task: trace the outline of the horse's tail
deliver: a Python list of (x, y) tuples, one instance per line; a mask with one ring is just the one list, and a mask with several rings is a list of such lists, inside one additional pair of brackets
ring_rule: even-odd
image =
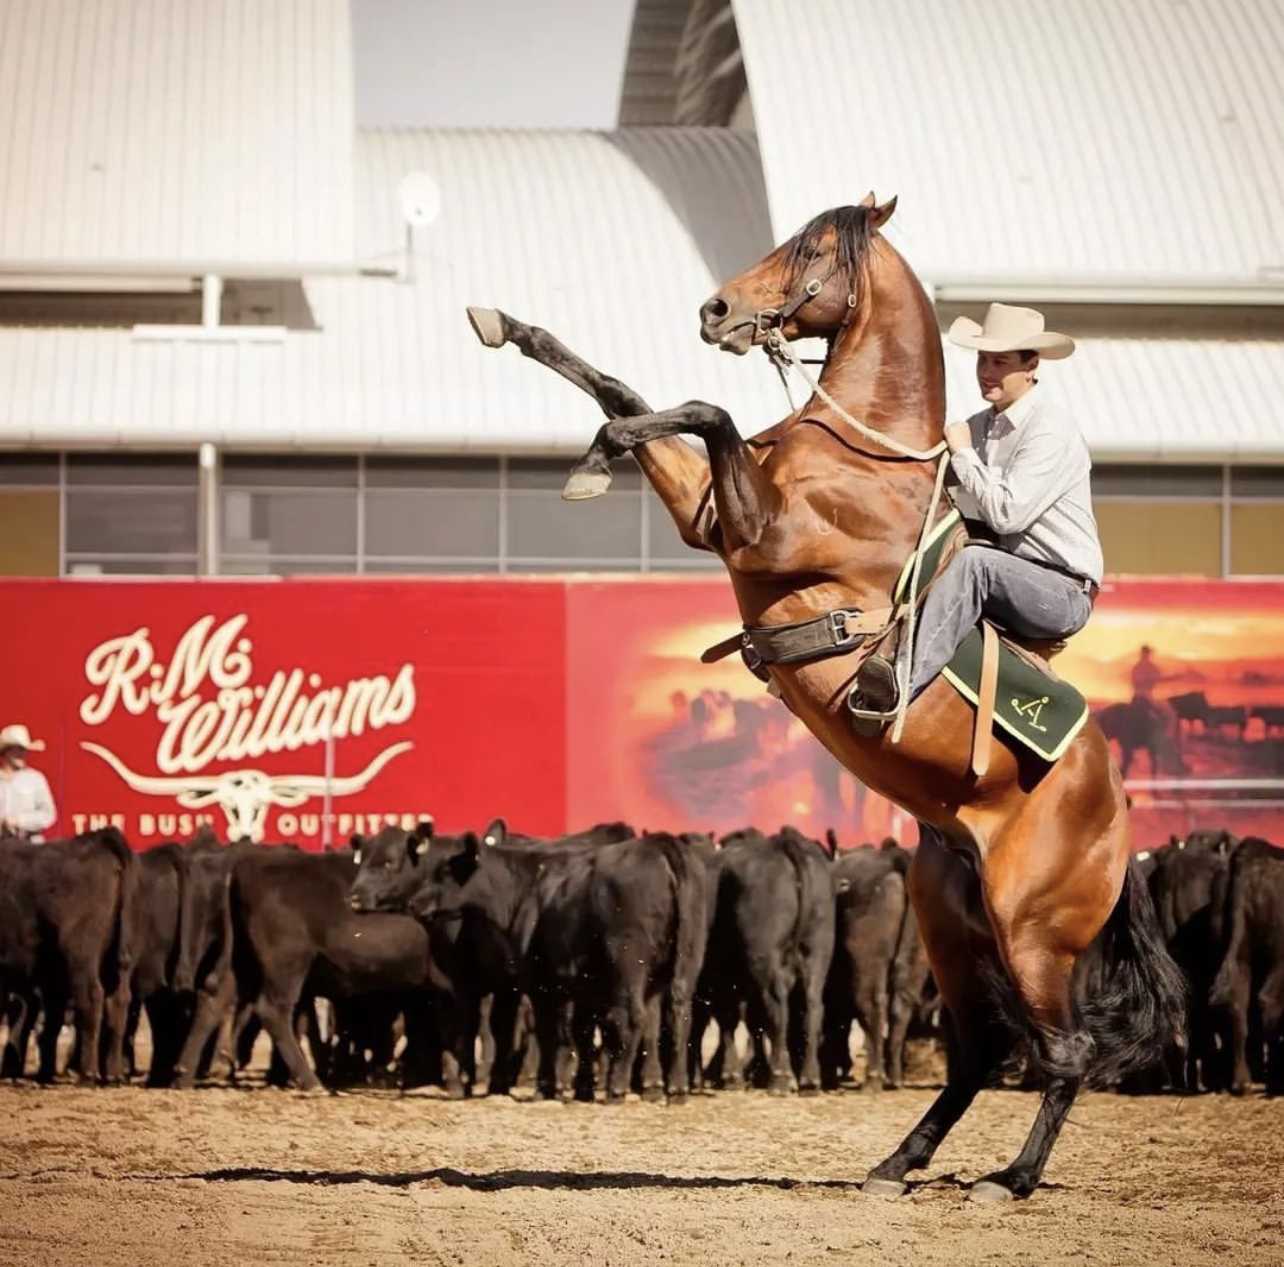
[(1095, 1042), (1095, 1057), (1087, 1080), (1093, 1085), (1108, 1085), (1157, 1064), (1172, 1044), (1185, 1042), (1188, 986), (1184, 975), (1168, 951), (1148, 887), (1134, 862), (1130, 860), (1120, 897), (1096, 939), (1076, 965), (1076, 993), (1084, 1025)]

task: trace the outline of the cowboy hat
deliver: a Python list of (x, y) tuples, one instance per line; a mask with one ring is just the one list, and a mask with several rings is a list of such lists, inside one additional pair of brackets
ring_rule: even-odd
[(42, 751), (46, 748), (43, 741), (33, 740), (27, 727), (21, 724), (9, 724), (0, 731), (0, 751), (12, 748), (20, 748), (33, 751)]
[(1061, 359), (1073, 354), (1075, 342), (1064, 334), (1045, 330), (1044, 316), (1036, 310), (993, 302), (988, 306), (983, 325), (962, 315), (953, 322), (948, 333), (949, 340), (959, 346), (979, 351), (1000, 352), (1031, 350), (1048, 359)]

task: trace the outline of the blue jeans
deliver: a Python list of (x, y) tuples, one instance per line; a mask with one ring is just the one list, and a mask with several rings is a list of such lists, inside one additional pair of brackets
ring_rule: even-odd
[(909, 693), (913, 699), (939, 674), (983, 614), (1019, 636), (1042, 640), (1068, 637), (1085, 626), (1093, 606), (1082, 585), (1061, 574), (997, 548), (970, 545), (958, 553), (930, 589), (919, 614)]

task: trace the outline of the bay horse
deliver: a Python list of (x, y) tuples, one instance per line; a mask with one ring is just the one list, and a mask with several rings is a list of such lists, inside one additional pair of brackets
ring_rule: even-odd
[[(1019, 1043), (1044, 1088), (1035, 1121), (1016, 1159), (971, 1186), (973, 1199), (1008, 1200), (1034, 1191), (1077, 1092), (1088, 1077), (1107, 1083), (1159, 1057), (1183, 1014), (1183, 981), (1163, 946), (1146, 886), (1130, 867), (1131, 841), (1122, 781), (1099, 726), (1089, 721), (1054, 765), (1002, 743), (981, 778), (969, 772), (973, 708), (940, 678), (911, 705), (896, 743), (886, 727), (858, 734), (846, 707), (862, 639), (838, 632), (819, 657), (766, 665), (773, 687), (824, 746), (864, 783), (916, 818), (921, 836), (909, 874), (910, 897), (954, 1030), (948, 1084), (899, 1147), (869, 1173), (862, 1190), (884, 1196), (905, 1193), (907, 1172), (923, 1167), (980, 1090), (997, 1078)], [(611, 460), (631, 451), (688, 545), (717, 553), (727, 568), (746, 630), (803, 627), (824, 632), (837, 616), (884, 608), (925, 523), (942, 512), (935, 464), (945, 420), (945, 377), (940, 333), (932, 302), (906, 262), (880, 232), (895, 207), (869, 196), (861, 204), (827, 211), (715, 293), (699, 310), (703, 340), (735, 354), (804, 337), (824, 338), (829, 346), (815, 395), (782, 421), (746, 442), (725, 410), (697, 400), (657, 414), (630, 388), (571, 353), (552, 335), (492, 309), (468, 309), (475, 332), (488, 347), (510, 343), (593, 395), (609, 419), (572, 473), (563, 495), (572, 501), (607, 491)], [(703, 439), (707, 458), (680, 436)]]

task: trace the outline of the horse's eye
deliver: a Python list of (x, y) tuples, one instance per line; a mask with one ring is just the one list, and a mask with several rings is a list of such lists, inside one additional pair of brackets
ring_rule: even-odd
[(820, 248), (812, 243), (803, 248), (802, 255), (803, 259), (807, 262), (811, 262), (818, 258), (821, 254)]

